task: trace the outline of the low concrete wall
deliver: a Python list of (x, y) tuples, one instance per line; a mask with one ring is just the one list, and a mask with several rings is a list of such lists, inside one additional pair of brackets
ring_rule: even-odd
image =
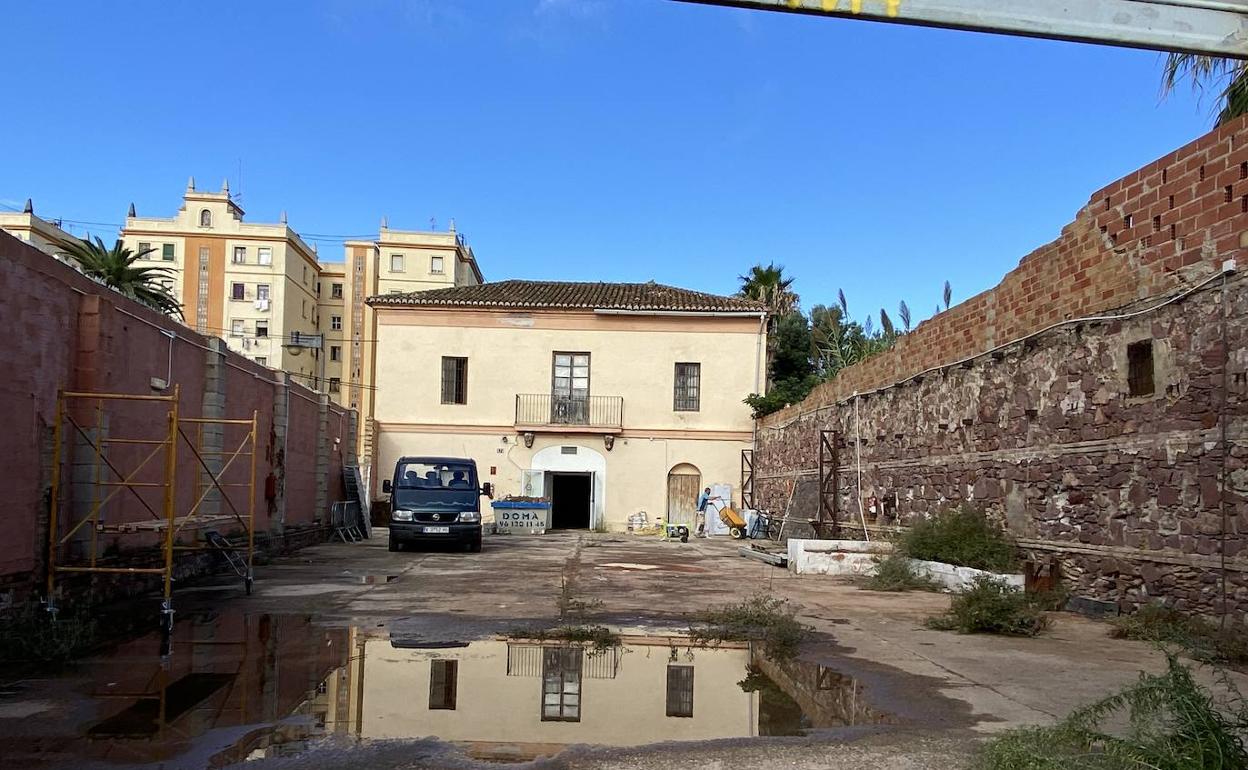
[[(893, 544), (885, 541), (792, 539), (788, 541), (789, 568), (796, 574), (811, 574), (841, 576), (866, 576), (874, 573), (877, 560), (893, 552)], [(957, 592), (969, 587), (975, 578), (983, 575), (992, 576), (1020, 589), (1024, 588), (1024, 576), (1020, 574), (1000, 574), (933, 561), (910, 559), (916, 572), (941, 584), (946, 590)]]
[(958, 592), (968, 588), (977, 577), (984, 576), (994, 577), (1020, 589), (1024, 589), (1024, 576), (1020, 574), (1001, 574), (938, 562), (912, 559), (910, 562), (916, 571), (943, 585), (947, 590)]
[(787, 541), (789, 568), (797, 574), (846, 575), (868, 575), (873, 572), (877, 558), (892, 552), (893, 545), (886, 541), (825, 540), (806, 539), (791, 539)]

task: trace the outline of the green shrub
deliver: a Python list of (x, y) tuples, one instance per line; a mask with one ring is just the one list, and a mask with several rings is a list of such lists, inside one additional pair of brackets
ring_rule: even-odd
[(1119, 693), (1079, 709), (1053, 727), (1013, 729), (987, 743), (978, 757), (978, 766), (984, 770), (1141, 770), (1149, 768), (1172, 770), (1240, 770), (1248, 766), (1248, 706), (1229, 678), (1221, 677), (1222, 694), (1218, 696), (1196, 683), (1190, 670), (1179, 663), (1174, 655), (1168, 655), (1167, 672), (1157, 675), (1141, 674), (1138, 682)]
[(1044, 613), (1045, 597), (1030, 595), (998, 578), (982, 575), (975, 578), (971, 586), (955, 596), (948, 611), (943, 615), (927, 619), (928, 627), (939, 630), (951, 630), (963, 633), (987, 633), (1017, 636), (1035, 636), (1048, 626), (1048, 618)]
[(1135, 614), (1116, 619), (1110, 634), (1115, 637), (1181, 646), (1195, 659), (1208, 662), (1242, 665), (1248, 662), (1248, 630), (1241, 627), (1222, 629), (1205, 619), (1185, 614), (1173, 608), (1157, 604), (1151, 604), (1140, 608)]
[(864, 587), (870, 590), (892, 592), (918, 590), (937, 591), (941, 590), (941, 585), (927, 575), (917, 572), (909, 558), (899, 554), (893, 554), (877, 561), (874, 573), (864, 582)]
[(901, 534), (897, 544), (899, 552), (914, 559), (934, 561), (995, 572), (1009, 572), (1014, 570), (1018, 563), (1015, 543), (1005, 530), (990, 520), (983, 513), (968, 505), (942, 512), (931, 518), (917, 521)]
[(696, 615), (696, 624), (688, 631), (694, 645), (711, 646), (726, 641), (743, 641), (760, 643), (764, 654), (776, 661), (794, 658), (801, 643), (810, 629), (796, 620), (796, 610), (786, 601), (760, 593), (739, 602), (701, 611)]

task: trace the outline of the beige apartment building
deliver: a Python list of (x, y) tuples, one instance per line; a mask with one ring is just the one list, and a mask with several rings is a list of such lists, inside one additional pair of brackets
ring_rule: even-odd
[[(338, 265), (325, 264), (329, 288), (324, 322), (334, 375), (345, 383), (341, 403), (359, 411), (361, 427), (360, 454), (372, 458), (375, 435), (374, 410), (378, 356), (376, 314), (366, 299), (379, 295), (393, 295), (482, 284), (483, 277), (472, 251), (462, 234), (456, 232), (452, 223), (450, 232), (391, 230), (384, 218), (376, 240), (350, 240), (345, 243), (344, 262)], [(334, 345), (342, 346), (338, 361), (334, 361)], [(335, 299), (340, 281), (341, 299)]]
[(693, 524), (696, 495), (701, 488), (723, 484), (737, 502), (742, 450), (751, 447), (753, 423), (743, 398), (761, 389), (765, 360), (765, 311), (759, 303), (649, 283), (634, 284), (506, 281), (414, 293), (375, 295), (367, 301), (376, 312), (375, 477), (387, 478), (398, 456), (465, 456), (476, 460), (482, 481), (493, 482), (497, 496), (518, 495), (550, 498), (553, 527), (625, 529), (630, 516), (644, 511), (651, 522), (657, 519)]
[(199, 191), (191, 178), (184, 193), (182, 207), (170, 218), (138, 217), (132, 206), (119, 235), (127, 248), (137, 251), (152, 250), (146, 260), (170, 271), (165, 285), (182, 305), (186, 324), (201, 333), (224, 338), (230, 348), (261, 364), (289, 372), (299, 383), (315, 388), (322, 387), (320, 353), (315, 347), (298, 345), (302, 337), (316, 339), (320, 319), (316, 289), (321, 269), (315, 251), (286, 223), (284, 214), (280, 223), (244, 222), (244, 210), (231, 198), (227, 182), (218, 192)]
[[(483, 280), (472, 251), (461, 233), (394, 230), (383, 220), (377, 239), (346, 241), (344, 262), (326, 262), (287, 222), (284, 213), (278, 223), (248, 223), (225, 182), (217, 193), (198, 190), (191, 178), (178, 211), (169, 218), (138, 217), (132, 206), (119, 236), (130, 250), (152, 250), (146, 260), (170, 271), (166, 286), (183, 306), (187, 325), (203, 333), (224, 338), (231, 349), (270, 368), (287, 371), (300, 383), (329, 393), (335, 401), (359, 411), (361, 418), (361, 453), (368, 457), (374, 369), (374, 314), (364, 299), (373, 295), (477, 284)], [(37, 237), (43, 230), (26, 226)]]
[(43, 219), (34, 214), (33, 202), (27, 198), (22, 212), (10, 212), (0, 211), (0, 229), (59, 259), (67, 261), (59, 244), (73, 237), (55, 223)]

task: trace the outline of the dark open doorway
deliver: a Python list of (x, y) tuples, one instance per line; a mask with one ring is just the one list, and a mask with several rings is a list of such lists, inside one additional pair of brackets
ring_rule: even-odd
[(592, 490), (592, 473), (551, 473), (552, 529), (587, 529), (591, 526)]

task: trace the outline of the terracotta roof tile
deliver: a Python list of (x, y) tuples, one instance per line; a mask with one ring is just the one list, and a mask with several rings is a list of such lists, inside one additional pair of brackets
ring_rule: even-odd
[(664, 285), (653, 282), (643, 283), (570, 282), (507, 280), (476, 285), (370, 297), (367, 303), (375, 307), (435, 306), (489, 308), (509, 308), (521, 310), (556, 309), (701, 312), (762, 312), (762, 303), (737, 297), (722, 296)]

